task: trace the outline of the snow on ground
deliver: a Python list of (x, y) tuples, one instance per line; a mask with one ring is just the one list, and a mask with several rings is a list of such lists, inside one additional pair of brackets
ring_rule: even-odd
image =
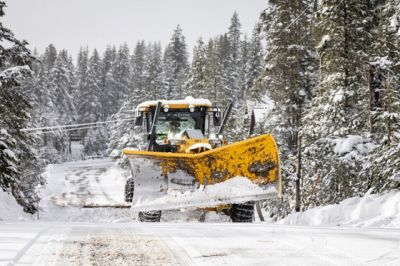
[(50, 165), (46, 169), (47, 183), (40, 195), (41, 199), (40, 206), (40, 214), (41, 220), (50, 221), (70, 221), (77, 222), (81, 221), (102, 222), (120, 222), (132, 220), (132, 215), (128, 209), (106, 208), (81, 208), (85, 205), (124, 205), (124, 186), (126, 177), (130, 173), (120, 168), (117, 163), (108, 158), (103, 159), (96, 159)]
[[(48, 165), (45, 172), (47, 183), (40, 191), (39, 196), (41, 200), (39, 206), (39, 221), (78, 222), (104, 222), (102, 223), (131, 222), (137, 220), (138, 213), (129, 210), (129, 206), (124, 201), (124, 186), (127, 177), (130, 177), (130, 171), (121, 169), (117, 162), (113, 161), (110, 158), (79, 161)], [(163, 212), (162, 221), (169, 222), (198, 222), (203, 218), (208, 222), (228, 222), (230, 218), (225, 215), (212, 212), (207, 213), (204, 217), (203, 211), (187, 210), (169, 210)], [(28, 221), (37, 220), (37, 215), (31, 215), (23, 212), (22, 208), (16, 203), (13, 197), (5, 192), (0, 191), (0, 221)], [(99, 205), (112, 205), (125, 206), (128, 208), (83, 208), (84, 205), (92, 206)]]
[(0, 265), (394, 265), (400, 265), (400, 231), (391, 229), (329, 228), (299, 227), (278, 225), (221, 223), (121, 223), (117, 224), (103, 223), (40, 223), (0, 223)]
[(33, 216), (24, 212), (22, 207), (16, 203), (16, 202), (11, 193), (6, 192), (1, 189), (0, 190), (0, 221), (20, 221), (29, 220), (33, 219)]
[[(47, 184), (42, 189), (40, 195), (41, 200), (39, 213), (41, 221), (86, 222), (131, 222), (137, 220), (137, 213), (131, 211), (127, 208), (123, 209), (111, 208), (98, 208), (90, 209), (81, 207), (85, 205), (124, 205), (123, 197), (125, 180), (130, 175), (129, 171), (124, 170), (115, 162), (107, 158), (72, 162), (60, 164), (50, 165), (46, 168)], [(400, 192), (392, 192), (382, 195), (367, 195), (363, 197), (350, 198), (338, 204), (314, 208), (301, 213), (294, 213), (279, 222), (281, 224), (323, 226), (381, 227), (400, 228)], [(0, 190), (0, 221), (31, 221), (37, 219), (37, 215), (26, 214), (9, 193)], [(211, 198), (227, 194), (231, 196), (237, 192), (249, 189), (253, 194), (255, 189), (246, 179), (237, 178), (223, 184), (208, 187), (208, 194)], [(162, 222), (198, 222), (204, 218), (202, 211), (184, 210), (180, 211), (163, 211)], [(205, 222), (228, 222), (230, 218), (225, 215), (209, 211), (205, 216)], [(161, 199), (162, 203), (178, 200), (182, 201), (190, 195), (184, 194)], [(199, 190), (192, 193), (191, 199), (205, 195), (204, 190)]]
[[(0, 224), (0, 265), (197, 265), (400, 265), (400, 230), (390, 228), (382, 229), (337, 227), (337, 225), (395, 227), (399, 225), (400, 201), (400, 192), (394, 192), (384, 195), (368, 195), (363, 198), (351, 198), (338, 205), (317, 208), (301, 214), (291, 215), (282, 225), (261, 223), (247, 224), (228, 223), (228, 217), (211, 212), (206, 214), (205, 223), (197, 222), (203, 213), (199, 211), (175, 212), (165, 212), (162, 219), (169, 223), (138, 223), (129, 209), (81, 209), (82, 204), (122, 203), (123, 185), (127, 174), (111, 159), (96, 159), (55, 165), (47, 167), (48, 183), (41, 192), (41, 209), (39, 222), (33, 217), (22, 215), (22, 211), (8, 194), (0, 191), (0, 216), (3, 220)], [(291, 226), (287, 223), (318, 225), (333, 225), (333, 227)]]
[(294, 213), (279, 222), (280, 224), (295, 225), (326, 226), (341, 226), (364, 227), (398, 228), (400, 228), (400, 192), (394, 191), (389, 193), (380, 195), (373, 194), (373, 195), (367, 193), (364, 197), (356, 197), (347, 199), (341, 202), (340, 204), (317, 207), (300, 213)]
[(268, 115), (270, 114), (274, 107), (274, 103), (271, 98), (270, 98), (266, 95), (262, 98), (261, 102), (263, 103), (259, 103), (253, 107), (254, 112), (255, 116), (256, 124), (263, 123), (261, 124), (265, 123), (265, 121)]

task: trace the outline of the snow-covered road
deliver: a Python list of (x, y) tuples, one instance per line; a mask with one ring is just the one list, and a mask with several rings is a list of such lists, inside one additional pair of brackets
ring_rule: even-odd
[[(0, 265), (400, 265), (400, 229), (349, 228), (336, 226), (328, 227), (294, 226), (263, 223), (245, 224), (236, 224), (228, 222), (228, 217), (210, 212), (205, 218), (206, 223), (198, 222), (202, 212), (165, 212), (161, 223), (138, 223), (135, 215), (127, 209), (102, 208), (98, 209), (81, 209), (82, 204), (114, 204), (123, 202), (123, 186), (127, 174), (109, 159), (97, 159), (49, 166), (47, 170), (48, 183), (41, 193), (41, 205), (40, 220), (22, 213), (18, 206), (0, 190), (0, 201), (5, 206), (0, 206)], [(397, 209), (390, 208), (390, 213)]]
[(28, 264), (39, 265), (400, 265), (400, 231), (391, 229), (320, 228), (284, 226), (285, 225), (215, 223), (171, 223), (147, 224), (133, 222), (133, 223), (106, 224), (82, 223), (0, 223), (0, 265), (24, 265)]

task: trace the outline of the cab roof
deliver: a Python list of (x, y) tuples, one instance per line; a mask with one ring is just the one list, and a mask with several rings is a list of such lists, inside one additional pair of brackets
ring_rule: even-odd
[(157, 106), (158, 102), (162, 102), (162, 107), (167, 107), (170, 109), (188, 109), (191, 107), (212, 107), (212, 106), (211, 102), (207, 99), (201, 99), (203, 98), (196, 99), (192, 97), (186, 97), (185, 99), (179, 100), (159, 100), (149, 101), (143, 102), (138, 105), (136, 109), (137, 112), (144, 111), (148, 110), (151, 107)]

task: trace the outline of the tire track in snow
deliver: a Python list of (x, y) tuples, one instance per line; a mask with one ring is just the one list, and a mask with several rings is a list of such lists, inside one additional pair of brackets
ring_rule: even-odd
[(55, 227), (54, 224), (53, 226), (40, 230), (33, 239), (32, 239), (21, 249), (18, 252), (13, 259), (8, 265), (17, 265), (20, 260), (28, 251), (39, 239), (41, 237)]
[[(158, 235), (161, 242), (174, 258), (179, 265), (195, 265), (195, 263), (184, 246), (183, 247), (172, 234), (170, 230), (166, 230), (161, 227), (157, 224), (141, 224), (144, 226), (138, 227), (144, 234), (151, 235)], [(131, 230), (131, 227), (126, 229)]]
[[(232, 261), (234, 261), (234, 265), (249, 265), (249, 263), (241, 257), (234, 253), (227, 245), (230, 241), (221, 241), (221, 239), (226, 239), (226, 235), (221, 235), (216, 232), (215, 228), (208, 228), (208, 224), (201, 224), (197, 223), (189, 224), (164, 224), (151, 224), (141, 225), (141, 230), (147, 234), (160, 236), (162, 240), (171, 251), (179, 264), (182, 265), (232, 265)], [(215, 242), (218, 238), (218, 245), (210, 244)], [(241, 238), (238, 242), (243, 242)], [(194, 227), (198, 229), (197, 231)]]
[(63, 252), (60, 253), (60, 257), (58, 263), (60, 265), (176, 265), (176, 261), (157, 236), (143, 234), (132, 228), (116, 228), (110, 227), (104, 228), (100, 226), (97, 228), (79, 226), (72, 231), (69, 239), (65, 242)]
[[(64, 165), (64, 170), (63, 168), (65, 186), (62, 192), (58, 195), (54, 195), (50, 198), (54, 204), (61, 206), (73, 206), (77, 207), (89, 204), (95, 204), (98, 199), (101, 203), (114, 204), (122, 203), (113, 199), (107, 192), (107, 187), (104, 187), (99, 177), (109, 169), (114, 163), (105, 160), (99, 162), (77, 163), (77, 165), (72, 164)], [(121, 194), (123, 191), (121, 187)]]

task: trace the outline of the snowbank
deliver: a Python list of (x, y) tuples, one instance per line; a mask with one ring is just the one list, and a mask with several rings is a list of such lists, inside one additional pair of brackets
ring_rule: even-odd
[(340, 204), (318, 207), (299, 213), (294, 213), (282, 220), (278, 221), (278, 224), (303, 225), (322, 226), (335, 226), (372, 227), (400, 228), (400, 192), (396, 191), (381, 195), (373, 194), (375, 195), (368, 194), (363, 197), (356, 197), (347, 199), (341, 202)]
[(22, 207), (16, 203), (16, 202), (12, 195), (0, 189), (0, 221), (22, 221), (31, 220), (35, 217), (31, 215), (24, 212)]

